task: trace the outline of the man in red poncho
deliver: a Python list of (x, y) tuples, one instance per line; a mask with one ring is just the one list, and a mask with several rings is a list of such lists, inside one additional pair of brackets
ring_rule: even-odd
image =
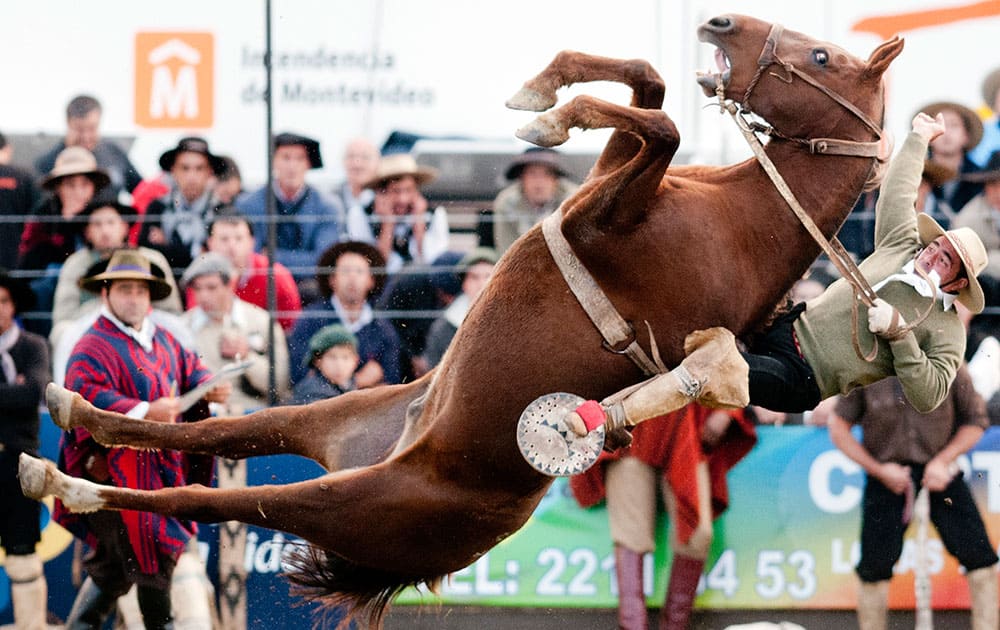
[(658, 473), (672, 526), (671, 545), (674, 552), (668, 589), (660, 617), (660, 628), (685, 629), (692, 610), (697, 587), (712, 538), (712, 522), (728, 505), (726, 474), (756, 443), (755, 429), (743, 410), (729, 411), (712, 410), (693, 403), (680, 409), (638, 425), (633, 431), (631, 447), (611, 453), (604, 452), (595, 466), (570, 479), (570, 488), (582, 507), (591, 507), (606, 497), (611, 537), (614, 543), (616, 572), (619, 594), (619, 628), (631, 630), (648, 628), (643, 582), (643, 555), (655, 549), (656, 491)]

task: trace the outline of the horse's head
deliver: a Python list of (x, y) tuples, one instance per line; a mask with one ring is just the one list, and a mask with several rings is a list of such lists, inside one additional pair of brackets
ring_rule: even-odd
[(841, 48), (751, 17), (739, 15), (726, 15), (713, 18), (698, 28), (699, 40), (718, 46), (715, 57), (719, 73), (699, 75), (698, 81), (708, 96), (714, 95), (720, 81), (726, 98), (736, 101), (765, 119), (781, 135), (793, 138), (811, 138), (826, 135), (852, 140), (871, 141), (878, 135), (883, 113), (882, 74), (903, 48), (903, 40), (895, 38), (880, 45), (867, 61), (859, 59)]

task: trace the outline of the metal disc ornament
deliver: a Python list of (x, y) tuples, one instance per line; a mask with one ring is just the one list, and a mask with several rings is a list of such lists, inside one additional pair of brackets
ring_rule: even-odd
[(527, 406), (520, 416), (517, 429), (517, 443), (524, 458), (536, 470), (550, 476), (571, 476), (585, 471), (595, 463), (603, 448), (605, 437), (605, 428), (600, 426), (581, 438), (565, 425), (565, 417), (585, 401), (582, 397), (567, 393), (554, 393), (539, 397)]

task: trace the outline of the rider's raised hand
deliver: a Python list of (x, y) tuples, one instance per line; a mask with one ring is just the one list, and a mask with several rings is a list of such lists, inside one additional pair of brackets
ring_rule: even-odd
[(943, 113), (939, 112), (936, 117), (932, 117), (920, 111), (914, 118), (912, 122), (912, 130), (916, 133), (930, 142), (945, 131), (946, 126), (944, 120)]

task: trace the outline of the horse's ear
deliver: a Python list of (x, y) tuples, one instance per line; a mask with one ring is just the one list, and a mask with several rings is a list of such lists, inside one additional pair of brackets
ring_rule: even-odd
[(883, 43), (875, 49), (868, 60), (864, 75), (868, 77), (877, 78), (881, 77), (890, 64), (900, 53), (904, 46), (904, 40), (897, 36)]

